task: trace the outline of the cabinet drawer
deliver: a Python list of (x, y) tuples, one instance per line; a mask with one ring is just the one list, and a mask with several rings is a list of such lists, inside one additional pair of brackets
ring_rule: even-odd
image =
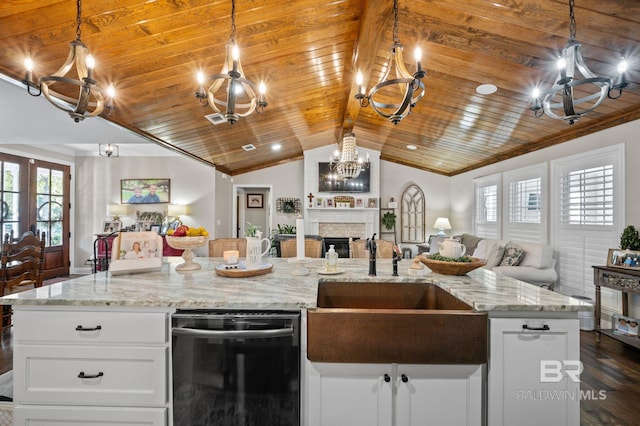
[(80, 424), (86, 426), (98, 425), (129, 426), (167, 426), (167, 417), (166, 408), (132, 408), (110, 407), (72, 407), (66, 406), (62, 407), (50, 406), (17, 406), (14, 410), (14, 426), (68, 426), (72, 424)]
[(166, 347), (151, 348), (137, 347), (113, 347), (93, 346), (89, 347), (26, 345), (16, 345), (14, 349), (14, 398), (17, 403), (25, 403), (119, 405), (164, 405), (167, 401), (167, 388), (166, 375), (168, 360)]
[(153, 343), (166, 343), (168, 336), (168, 314), (163, 312), (144, 313), (140, 312), (69, 311), (37, 310), (17, 310), (14, 314), (14, 322), (16, 343), (33, 342), (78, 343), (93, 343), (100, 344), (111, 343), (134, 344)]

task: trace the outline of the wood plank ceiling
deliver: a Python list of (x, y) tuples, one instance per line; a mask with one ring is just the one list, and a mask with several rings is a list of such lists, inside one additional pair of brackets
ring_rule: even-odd
[[(555, 80), (554, 58), (566, 43), (570, 32), (568, 0), (399, 0), (399, 40), (404, 44), (408, 70), (415, 70), (410, 54), (417, 43), (422, 49), (427, 95), (399, 125), (393, 125), (367, 108), (361, 108), (355, 99), (355, 72), (361, 69), (370, 88), (383, 72), (386, 52), (393, 41), (393, 0), (293, 0), (236, 0), (237, 39), (243, 68), (249, 80), (266, 82), (268, 106), (263, 114), (251, 114), (232, 126), (226, 123), (214, 126), (203, 116), (214, 111), (199, 105), (193, 94), (199, 88), (194, 77), (200, 68), (208, 75), (220, 72), (231, 29), (231, 0), (84, 0), (82, 7), (82, 39), (97, 60), (96, 79), (104, 86), (113, 81), (117, 90), (116, 110), (107, 119), (133, 130), (157, 143), (216, 166), (220, 171), (234, 175), (302, 158), (304, 151), (339, 142), (344, 131), (354, 131), (359, 146), (380, 151), (384, 160), (450, 176), (640, 118), (640, 93), (637, 85), (640, 66), (640, 3), (636, 0), (575, 0), (576, 39), (582, 43), (585, 61), (599, 75), (614, 75), (615, 64), (622, 54), (631, 60), (630, 86), (618, 100), (607, 99), (597, 110), (571, 126), (548, 117), (535, 118), (529, 109), (531, 88), (538, 83), (548, 86)], [(66, 58), (69, 42), (75, 39), (75, 0), (5, 0), (0, 3), (0, 73), (17, 80), (24, 78), (23, 58), (29, 53), (36, 64), (34, 76), (53, 73)], [(480, 96), (474, 89), (485, 82), (498, 86), (497, 93)], [(252, 143), (257, 149), (248, 153), (241, 147)], [(270, 149), (275, 142), (282, 145), (280, 152)], [(60, 112), (60, 120), (70, 119)]]

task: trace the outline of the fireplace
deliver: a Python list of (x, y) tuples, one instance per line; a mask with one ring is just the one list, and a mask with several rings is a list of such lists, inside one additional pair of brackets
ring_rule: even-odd
[[(338, 254), (339, 258), (350, 258), (349, 247), (349, 238), (341, 237), (324, 237), (325, 251), (326, 253), (329, 249), (330, 245), (334, 245), (335, 250)], [(352, 240), (357, 240), (360, 238), (355, 237), (351, 237)]]

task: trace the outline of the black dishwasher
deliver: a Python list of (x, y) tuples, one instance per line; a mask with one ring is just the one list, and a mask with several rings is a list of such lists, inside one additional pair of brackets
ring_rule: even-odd
[(173, 411), (174, 426), (279, 426), (300, 425), (300, 311), (178, 310), (172, 317)]

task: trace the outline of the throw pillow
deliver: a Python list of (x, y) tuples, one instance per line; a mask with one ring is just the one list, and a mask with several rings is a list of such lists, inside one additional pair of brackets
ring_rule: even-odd
[(499, 266), (517, 266), (521, 262), (524, 257), (525, 252), (522, 248), (512, 242), (508, 242), (505, 247), (504, 256), (500, 262)]
[(495, 244), (489, 254), (486, 263), (485, 268), (490, 269), (500, 264), (504, 256), (505, 251), (505, 247)]

